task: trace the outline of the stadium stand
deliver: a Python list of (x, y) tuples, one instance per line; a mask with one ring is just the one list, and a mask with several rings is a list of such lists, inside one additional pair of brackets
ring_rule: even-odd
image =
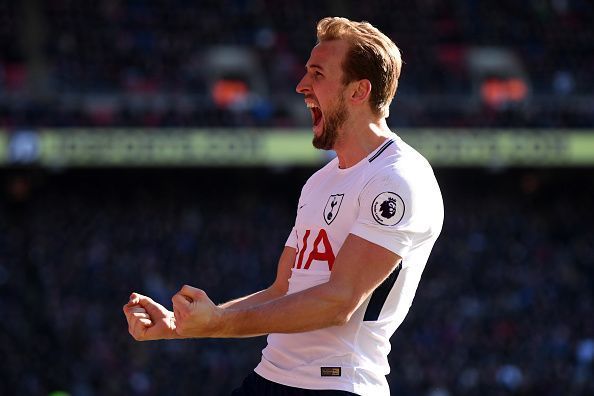
[[(395, 126), (493, 127), (587, 127), (594, 121), (594, 84), (591, 73), (594, 62), (594, 33), (591, 27), (594, 5), (585, 0), (527, 1), (443, 1), (419, 0), (393, 6), (388, 1), (372, 0), (357, 5), (336, 1), (304, 1), (299, 8), (289, 1), (211, 1), (99, 2), (51, 0), (43, 2), (30, 1), (19, 7), (6, 5), (9, 23), (4, 26), (0, 38), (7, 44), (4, 58), (20, 54), (19, 69), (3, 61), (4, 75), (12, 75), (12, 91), (20, 87), (19, 101), (9, 100), (11, 93), (0, 89), (0, 127), (45, 126), (302, 126), (306, 121), (300, 101), (292, 94), (314, 41), (314, 24), (320, 17), (337, 14), (371, 21), (394, 38), (403, 51), (405, 65), (398, 98), (392, 109), (391, 123)], [(222, 86), (212, 79), (212, 69), (205, 68), (213, 49), (229, 46), (252, 53), (264, 78), (265, 91), (257, 90), (250, 81), (235, 73), (218, 76), (224, 86), (237, 94), (236, 89), (249, 95), (238, 95), (235, 105), (217, 103), (214, 92)], [(471, 53), (487, 49), (500, 49), (511, 53), (525, 72), (520, 80), (508, 81), (510, 76), (495, 69), (477, 79), (472, 72)], [(17, 31), (31, 32), (29, 40), (16, 40)]]
[[(212, 128), (224, 127), (309, 128), (310, 120), (301, 98), (293, 93), (314, 40), (315, 22), (325, 15), (339, 15), (368, 20), (393, 37), (404, 53), (404, 72), (389, 121), (394, 128), (472, 128), (472, 134), (482, 134), (482, 128), (544, 128), (555, 132), (594, 127), (594, 3), (587, 0), (419, 0), (400, 2), (369, 0), (357, 3), (333, 0), (207, 0), (199, 1), (27, 0), (20, 2), (0, 0), (0, 147), (11, 143), (16, 149), (0, 173), (0, 394), (55, 396), (144, 395), (227, 395), (258, 362), (265, 338), (137, 343), (128, 335), (121, 309), (132, 290), (142, 291), (168, 306), (171, 295), (185, 282), (204, 288), (217, 303), (267, 286), (273, 279), (276, 261), (293, 220), (300, 187), (313, 168), (63, 169), (59, 161), (43, 169), (37, 161), (37, 138), (45, 128), (110, 127), (130, 127), (150, 133), (151, 127)], [(445, 229), (430, 259), (410, 313), (392, 339), (390, 386), (394, 395), (448, 396), (559, 395), (585, 396), (594, 394), (594, 291), (593, 174), (590, 168), (529, 168), (529, 161), (524, 168), (436, 168), (446, 205)]]
[[(169, 306), (171, 295), (185, 283), (201, 286), (217, 303), (262, 288), (273, 280), (277, 257), (290, 229), (300, 186), (311, 170), (295, 170), (282, 173), (261, 169), (150, 171), (73, 171), (55, 175), (14, 173), (2, 177), (4, 188), (0, 208), (0, 302), (0, 345), (3, 394), (45, 395), (60, 389), (75, 395), (225, 395), (257, 364), (265, 338), (136, 343), (128, 334), (121, 308), (131, 290), (142, 292)], [(592, 173), (585, 170), (573, 172), (516, 170), (495, 174), (480, 170), (451, 170), (437, 172), (443, 187), (448, 216), (408, 317), (392, 338), (390, 385), (394, 395), (591, 395), (594, 390), (593, 361), (594, 355), (592, 289), (594, 251), (591, 203), (594, 198)]]

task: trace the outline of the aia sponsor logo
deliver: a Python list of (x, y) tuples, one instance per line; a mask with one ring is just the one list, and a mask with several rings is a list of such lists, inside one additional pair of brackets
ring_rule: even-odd
[[(335, 255), (325, 229), (320, 229), (312, 244), (311, 237), (311, 230), (308, 229), (303, 236), (300, 246), (298, 246), (298, 251), (297, 260), (294, 266), (297, 269), (309, 269), (314, 260), (327, 263), (329, 269), (331, 272), (335, 259)], [(305, 258), (305, 253), (308, 252), (306, 260)]]

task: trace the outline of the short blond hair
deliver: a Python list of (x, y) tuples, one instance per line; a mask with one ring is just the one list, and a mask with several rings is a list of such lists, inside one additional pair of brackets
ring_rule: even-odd
[(370, 105), (374, 114), (385, 117), (389, 115), (389, 107), (396, 93), (402, 65), (401, 52), (392, 40), (368, 22), (356, 22), (340, 17), (328, 17), (319, 21), (317, 25), (317, 42), (344, 39), (351, 45), (342, 64), (344, 75), (343, 83), (347, 84), (355, 80), (368, 79), (371, 83)]

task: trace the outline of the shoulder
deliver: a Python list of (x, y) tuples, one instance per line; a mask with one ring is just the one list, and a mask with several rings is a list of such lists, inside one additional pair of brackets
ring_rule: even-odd
[(431, 165), (420, 153), (410, 146), (399, 137), (395, 135), (395, 137), (385, 144), (383, 148), (379, 150), (377, 154), (369, 158), (370, 166), (369, 171), (367, 175), (368, 183), (382, 184), (407, 189), (421, 184), (432, 183), (436, 180)]
[[(372, 213), (379, 213), (387, 207), (395, 207), (402, 211), (402, 216), (415, 214), (423, 216), (423, 212), (432, 212), (443, 206), (441, 192), (432, 168), (427, 160), (413, 148), (397, 137), (384, 151), (380, 156), (371, 161), (369, 171), (366, 176), (366, 180), (360, 196), (360, 202), (372, 207)], [(386, 222), (391, 223), (397, 220), (397, 215)]]

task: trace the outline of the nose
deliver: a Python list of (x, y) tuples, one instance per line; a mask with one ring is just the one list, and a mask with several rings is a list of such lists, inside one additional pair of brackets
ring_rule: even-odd
[(302, 94), (304, 94), (310, 91), (310, 87), (311, 87), (308, 74), (306, 72), (296, 87), (296, 92)]

